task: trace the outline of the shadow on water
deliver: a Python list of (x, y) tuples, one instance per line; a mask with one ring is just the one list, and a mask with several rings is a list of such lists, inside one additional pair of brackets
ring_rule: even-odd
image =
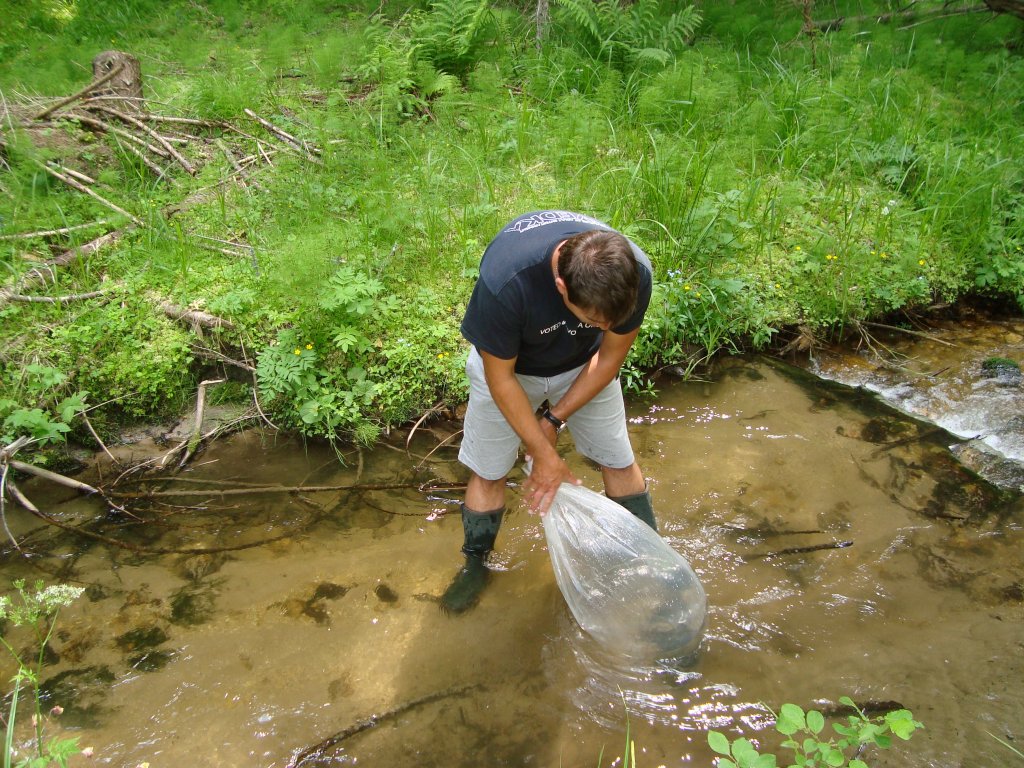
[[(437, 602), (461, 561), (457, 494), (406, 489), (222, 496), (216, 488), (271, 483), (326, 486), (457, 480), (462, 476), (450, 448), (435, 452), (414, 472), (437, 442), (418, 432), (410, 454), (381, 447), (353, 467), (339, 467), (330, 451), (250, 432), (215, 445), (183, 479), (208, 495), (161, 499), (114, 519), (88, 501), (31, 485), (32, 496), (63, 521), (148, 549), (247, 547), (201, 554), (149, 554), (69, 536), (8, 513), (27, 556), (4, 555), (4, 574), (86, 585), (88, 596), (63, 614), (45, 679), (49, 697), (65, 707), (64, 723), (108, 765), (239, 765), (596, 766), (621, 755), (628, 722), (640, 765), (711, 765), (705, 731), (714, 728), (773, 746), (771, 710), (789, 700), (807, 707), (846, 695), (864, 703), (896, 701), (912, 710), (927, 729), (872, 765), (928, 766), (1001, 765), (1006, 751), (990, 735), (1019, 738), (1024, 614), (1021, 502), (961, 467), (949, 454), (949, 435), (886, 406), (870, 395), (758, 359), (731, 359), (708, 382), (667, 385), (656, 402), (631, 404), (631, 435), (654, 495), (662, 534), (695, 567), (709, 599), (708, 627), (699, 652), (690, 663), (635, 669), (615, 663), (577, 628), (554, 582), (540, 519), (512, 508), (499, 537), (490, 584), (475, 609), (453, 618)], [(599, 473), (570, 453), (570, 465), (590, 487), (600, 487)]]

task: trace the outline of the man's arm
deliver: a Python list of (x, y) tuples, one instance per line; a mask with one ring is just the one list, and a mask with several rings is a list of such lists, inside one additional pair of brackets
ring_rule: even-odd
[(533, 511), (546, 512), (561, 482), (579, 483), (554, 448), (554, 441), (543, 430), (526, 394), (514, 374), (515, 358), (506, 360), (479, 350), (484, 366), (485, 376), (491, 396), (510, 425), (526, 446), (526, 450), (533, 462), (531, 474), (524, 486), (525, 501)]
[[(563, 421), (586, 404), (616, 377), (627, 355), (639, 332), (639, 328), (627, 334), (616, 334), (610, 331), (605, 332), (599, 349), (561, 399), (550, 407), (552, 414)], [(555, 433), (552, 425), (550, 433)]]

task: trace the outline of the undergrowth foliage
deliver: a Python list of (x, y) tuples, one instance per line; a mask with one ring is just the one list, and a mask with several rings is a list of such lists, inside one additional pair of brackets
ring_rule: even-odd
[[(959, 17), (929, 21), (921, 32), (853, 21), (809, 43), (798, 7), (743, 0), (726, 4), (554, 0), (542, 31), (528, 6), (483, 0), (341, 4), (318, 0), (224, 3), (28, 0), (25, 12), (0, 28), (0, 94), (13, 115), (82, 87), (93, 55), (112, 47), (138, 54), (153, 112), (230, 122), (236, 130), (206, 128), (195, 178), (171, 166), (157, 175), (112, 135), (85, 133), (69, 120), (2, 133), (0, 175), (0, 261), (9, 290), (37, 263), (125, 226), (125, 219), (44, 173), (38, 163), (61, 162), (95, 178), (97, 190), (145, 222), (99, 252), (56, 271), (56, 281), (23, 289), (50, 298), (99, 292), (95, 298), (53, 303), (6, 301), (0, 305), (0, 417), (5, 437), (58, 442), (86, 400), (103, 404), (89, 419), (164, 418), (181, 411), (219, 353), (256, 366), (255, 393), (274, 423), (312, 435), (370, 442), (384, 429), (464, 397), (464, 344), (458, 330), (483, 248), (503, 223), (526, 210), (565, 208), (591, 213), (626, 233), (651, 255), (655, 270), (655, 300), (623, 374), (631, 392), (652, 392), (654, 369), (692, 371), (717, 352), (766, 347), (795, 325), (835, 337), (858, 322), (976, 295), (1024, 304), (1024, 178), (1018, 105), (1024, 100), (1024, 60), (1005, 45), (1021, 32), (1018, 20)], [(219, 316), (231, 324), (214, 331), (191, 328), (162, 314), (163, 302)], [(322, 150), (315, 162), (263, 132), (245, 109)], [(238, 185), (228, 156), (247, 161), (247, 186)], [(240, 256), (217, 252), (219, 240), (248, 246)], [(61, 235), (28, 235), (70, 226), (90, 226)], [(889, 5), (858, 3), (860, 15)]]

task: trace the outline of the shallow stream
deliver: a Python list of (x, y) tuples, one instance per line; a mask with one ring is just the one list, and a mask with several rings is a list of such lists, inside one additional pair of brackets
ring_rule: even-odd
[[(602, 654), (576, 627), (555, 584), (539, 519), (514, 507), (499, 537), (491, 582), (477, 607), (461, 616), (445, 615), (436, 601), (461, 563), (458, 491), (419, 491), (425, 481), (442, 488), (463, 478), (450, 446), (435, 450), (451, 424), (418, 429), (406, 453), (400, 440), (340, 467), (332, 451), (254, 430), (214, 444), (175, 482), (133, 488), (208, 490), (203, 496), (160, 497), (154, 506), (129, 503), (146, 521), (109, 513), (89, 500), (31, 482), (22, 489), (59, 520), (147, 549), (253, 547), (215, 554), (149, 554), (67, 535), (20, 512), (7, 511), (14, 533), (30, 557), (4, 550), (3, 574), (86, 585), (88, 595), (62, 614), (46, 685), (65, 711), (59, 721), (97, 751), (91, 762), (116, 766), (243, 766), (281, 768), (307, 754), (301, 765), (432, 766), (620, 766), (628, 726), (639, 766), (711, 766), (705, 731), (713, 728), (775, 748), (770, 711), (787, 702), (820, 707), (845, 695), (871, 706), (895, 702), (913, 710), (926, 729), (870, 763), (882, 766), (1005, 766), (1013, 757), (994, 739), (1024, 739), (1024, 574), (1022, 501), (967, 472), (949, 450), (953, 435), (883, 405), (869, 392), (826, 382), (768, 359), (725, 360), (709, 382), (666, 384), (655, 403), (630, 404), (632, 439), (653, 493), (663, 536), (695, 566), (709, 598), (708, 629), (699, 655), (691, 664), (628, 670)], [(335, 486), (408, 483), (409, 487), (377, 490), (220, 495), (216, 490), (254, 484)], [(600, 474), (574, 456), (563, 436), (572, 467), (593, 488)]]

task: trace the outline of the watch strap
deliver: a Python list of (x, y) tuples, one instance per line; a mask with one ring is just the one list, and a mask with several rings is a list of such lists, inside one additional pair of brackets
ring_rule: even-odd
[(552, 424), (555, 427), (556, 431), (560, 431), (565, 426), (565, 422), (552, 414), (549, 408), (545, 408), (542, 413), (542, 417)]

